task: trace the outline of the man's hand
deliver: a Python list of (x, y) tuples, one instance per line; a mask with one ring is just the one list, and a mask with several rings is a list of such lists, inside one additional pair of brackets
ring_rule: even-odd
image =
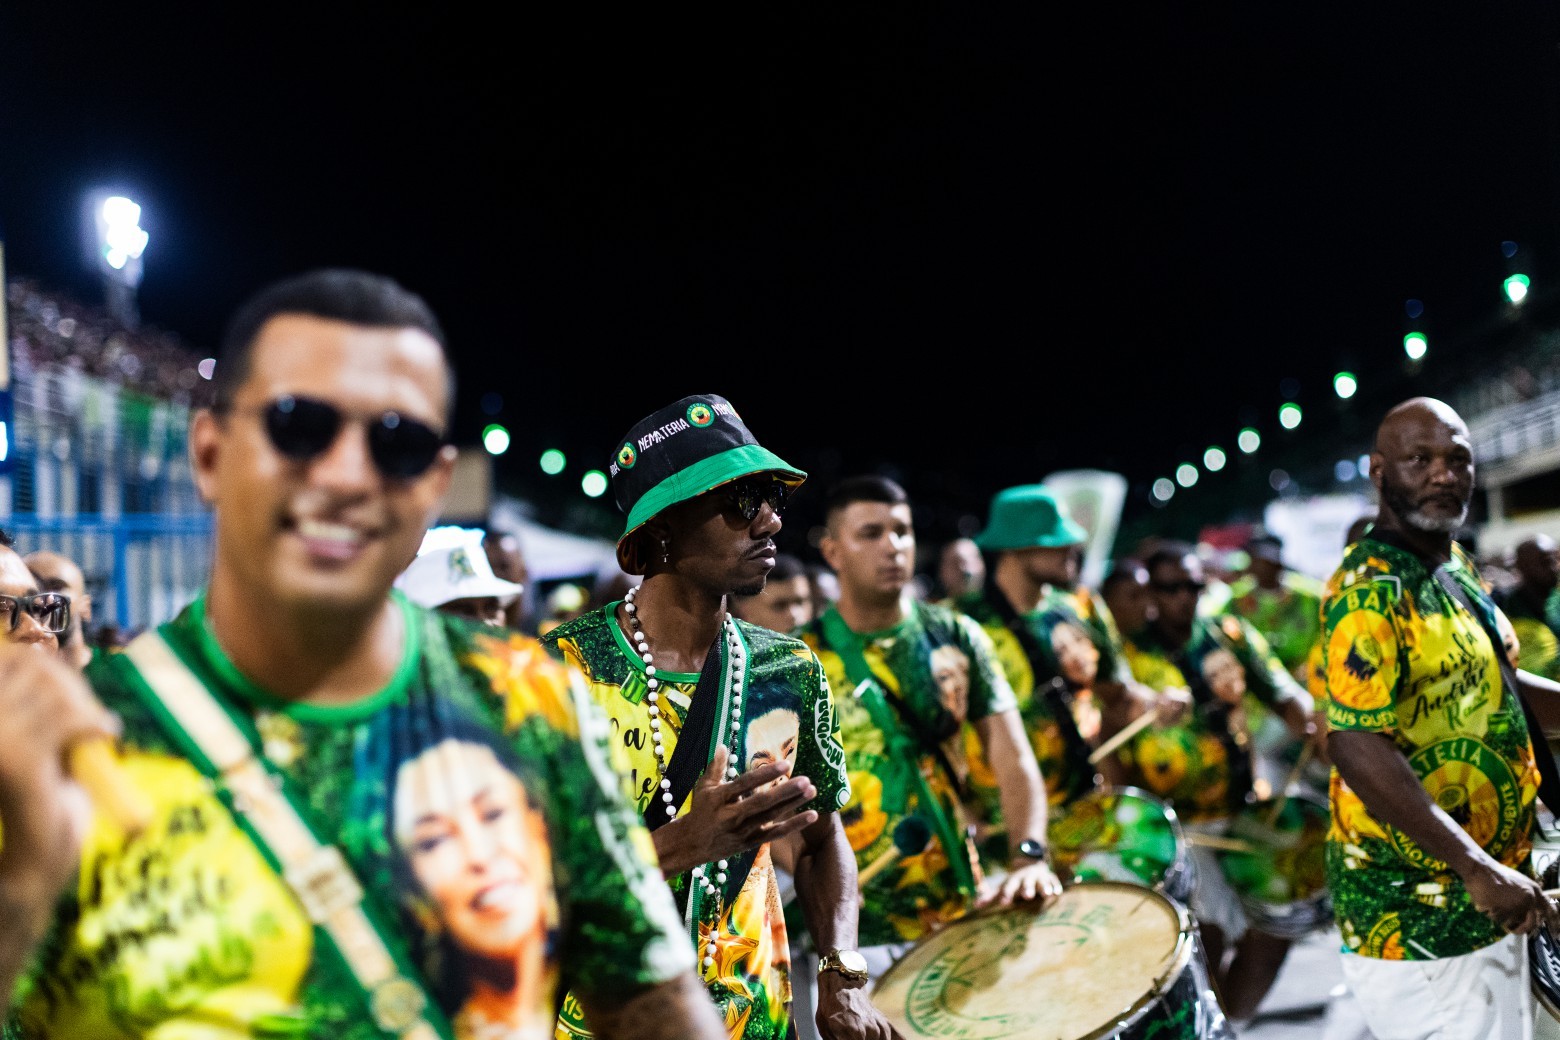
[(976, 902), (976, 910), (991, 907), (1003, 908), (1018, 904), (1044, 909), (1053, 903), (1063, 894), (1062, 883), (1047, 862), (1025, 860), (1022, 865), (1017, 865), (995, 882), (988, 883)]
[(1476, 908), (1510, 933), (1527, 935), (1545, 923), (1553, 934), (1560, 935), (1560, 913), (1553, 901), (1544, 895), (1542, 887), (1538, 882), (1513, 869), (1487, 858), (1485, 862), (1468, 869), (1462, 879)]
[(815, 1019), (822, 1040), (902, 1040), (901, 1036), (868, 998), (865, 981), (852, 980), (834, 971), (825, 971), (818, 975), (818, 1004)]
[(721, 744), (693, 789), (689, 813), (657, 829), (653, 834), (658, 858), (665, 874), (678, 874), (699, 865), (733, 856), (745, 850), (801, 830), (819, 818), (816, 810), (797, 811), (816, 795), (816, 788), (807, 777), (787, 778), (792, 764), (784, 759), (750, 770), (730, 782), (722, 782), (731, 752)]
[(16, 644), (0, 643), (0, 823), (4, 831), (0, 849), (0, 929), (7, 937), (0, 950), (0, 1010), (6, 1008), (17, 971), (48, 927), (58, 895), (73, 877), (92, 810), (86, 791), (67, 774), (66, 753), (76, 741), (99, 738), (110, 739), (118, 733), (118, 721), (92, 696), (81, 676), (51, 655), (43, 655)]

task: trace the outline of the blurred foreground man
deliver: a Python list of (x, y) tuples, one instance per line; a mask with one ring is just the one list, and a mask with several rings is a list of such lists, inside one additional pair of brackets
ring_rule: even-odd
[(1487, 595), (1473, 561), (1452, 538), (1465, 521), (1474, 483), (1474, 460), (1466, 424), (1441, 400), (1414, 397), (1391, 409), (1379, 426), (1369, 464), (1380, 507), (1372, 528), (1350, 548), (1329, 583), (1324, 613), (1324, 668), (1330, 736), (1332, 825), (1326, 852), (1327, 878), (1344, 943), (1343, 972), (1377, 1040), (1526, 1040), (1534, 1026), (1525, 935), (1544, 923), (1555, 930), (1560, 918), (1530, 871), (1536, 796), (1553, 806), (1554, 780), (1538, 766), (1523, 697), (1550, 698), (1560, 692), (1557, 684), (1515, 669), (1509, 623)]
[[(225, 336), (216, 371), (216, 404), (192, 418), (191, 461), (202, 497), (215, 508), (215, 543), (208, 587), (177, 617), (89, 668), (90, 687), (52, 660), (0, 663), (0, 932), (0, 991), (11, 1006), (6, 1037), (303, 1037), (325, 1040), (547, 1037), (565, 978), (601, 1036), (711, 1039), (723, 1035), (679, 937), (673, 904), (608, 759), (605, 726), (565, 667), (530, 639), (415, 606), (391, 587), (442, 506), (456, 455), (445, 434), (453, 383), (440, 326), (423, 301), (387, 278), (354, 271), (318, 271), (269, 286), (241, 308)], [(147, 801), (148, 816), (129, 834), (105, 814), (81, 815), (82, 793), (61, 767), (66, 746), (122, 730), (121, 781)]]

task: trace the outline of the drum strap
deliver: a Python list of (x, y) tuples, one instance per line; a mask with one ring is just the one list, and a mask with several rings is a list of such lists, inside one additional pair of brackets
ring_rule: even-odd
[(1447, 593), (1466, 611), (1479, 621), (1491, 643), (1492, 651), (1498, 662), (1503, 683), (1511, 690), (1522, 708), (1540, 777), (1538, 795), (1553, 814), (1560, 816), (1560, 773), (1553, 754), (1548, 748), (1543, 738), (1543, 729), (1524, 693), (1514, 666), (1505, 650), (1505, 644), (1494, 621), (1494, 605), (1482, 594), (1475, 602), (1466, 589), (1444, 566), (1435, 567), (1434, 577)]
[(237, 822), (287, 884), (315, 926), (322, 947), (334, 949), (360, 991), (365, 1009), (381, 1033), (407, 1040), (437, 1040), (454, 1034), (428, 995), (397, 936), (370, 907), (358, 877), (336, 845), (321, 841), (302, 793), (261, 754), (235, 720), (236, 710), (199, 678), (155, 628), (134, 639), (124, 651), (140, 681), (131, 685), (190, 761), (221, 791)]
[(1071, 708), (1071, 698), (1066, 680), (1055, 672), (1028, 623), (1018, 613), (989, 572), (985, 581), (984, 597), (998, 617), (1018, 641), (1031, 667), (1034, 695), (1043, 698), (1055, 719), (1063, 741), (1063, 759), (1067, 767), (1067, 787), (1064, 793), (1069, 801), (1094, 788), (1098, 782), (1096, 769), (1089, 761), (1090, 747), (1079, 730)]
[[(902, 772), (905, 789), (912, 787), (916, 790), (921, 814), (927, 818), (943, 846), (959, 889), (968, 897), (973, 897), (977, 888), (974, 868), (978, 863), (967, 835), (961, 836), (928, 783), (919, 765), (921, 755), (930, 750), (936, 755), (956, 792), (960, 783), (935, 741), (928, 747), (902, 727), (905, 717), (895, 698), (886, 692), (865, 659), (860, 639), (832, 606), (819, 620), (827, 643), (840, 656), (849, 678), (855, 685), (855, 695), (884, 736), (888, 762)], [(971, 854), (969, 860), (957, 854), (959, 848)]]

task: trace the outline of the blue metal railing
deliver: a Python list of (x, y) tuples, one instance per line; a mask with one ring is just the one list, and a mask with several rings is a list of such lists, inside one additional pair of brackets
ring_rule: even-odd
[(42, 549), (57, 551), (82, 567), (93, 602), (95, 624), (110, 619), (124, 631), (135, 632), (168, 620), (194, 598), (207, 579), (210, 564), (213, 521), (211, 513), (96, 515), (43, 516), (31, 513), (14, 513), (0, 522), (15, 540), (15, 548), (23, 554)]

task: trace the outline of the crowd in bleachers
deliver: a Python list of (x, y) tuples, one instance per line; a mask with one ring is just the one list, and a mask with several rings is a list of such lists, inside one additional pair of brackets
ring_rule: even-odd
[(12, 278), (7, 285), (11, 359), (16, 375), (24, 380), (34, 372), (49, 368), (74, 369), (158, 399), (189, 405), (203, 404), (211, 386), (198, 370), (203, 355), (174, 333), (147, 326), (130, 330), (101, 307), (89, 306), (27, 278)]

